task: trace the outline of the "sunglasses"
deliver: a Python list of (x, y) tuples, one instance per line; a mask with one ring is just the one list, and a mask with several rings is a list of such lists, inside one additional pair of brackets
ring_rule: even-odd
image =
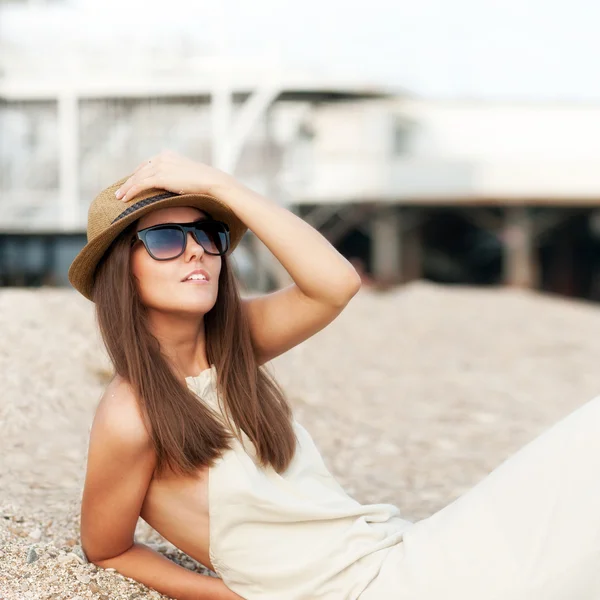
[(176, 258), (184, 253), (187, 243), (187, 232), (191, 233), (197, 243), (203, 248), (206, 253), (213, 255), (224, 255), (230, 247), (230, 230), (226, 223), (211, 219), (202, 219), (194, 222), (181, 224), (169, 223), (152, 226), (137, 231), (131, 241), (131, 247), (138, 241), (142, 241), (149, 255), (156, 260), (168, 260)]

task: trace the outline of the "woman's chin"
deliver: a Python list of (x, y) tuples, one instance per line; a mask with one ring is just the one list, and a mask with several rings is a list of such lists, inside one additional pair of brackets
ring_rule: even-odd
[(174, 310), (187, 311), (194, 313), (203, 314), (207, 312), (213, 308), (216, 300), (211, 294), (199, 292), (194, 293), (180, 294), (177, 299), (173, 298), (171, 306)]

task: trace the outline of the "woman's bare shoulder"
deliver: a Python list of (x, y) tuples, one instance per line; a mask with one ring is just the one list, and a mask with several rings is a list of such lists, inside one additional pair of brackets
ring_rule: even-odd
[(94, 424), (101, 424), (101, 429), (109, 429), (118, 435), (134, 440), (148, 442), (150, 438), (148, 431), (144, 423), (144, 419), (136, 393), (130, 383), (122, 377), (116, 375), (106, 387), (98, 404), (94, 418)]

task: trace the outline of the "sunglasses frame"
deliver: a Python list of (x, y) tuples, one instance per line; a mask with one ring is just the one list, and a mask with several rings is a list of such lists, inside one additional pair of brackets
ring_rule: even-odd
[[(188, 232), (190, 232), (195, 240), (204, 250), (207, 254), (215, 256), (221, 256), (226, 254), (230, 247), (230, 231), (229, 226), (225, 222), (209, 218), (186, 223), (163, 223), (138, 230), (132, 238), (130, 246), (131, 247), (140, 240), (148, 253), (154, 260), (161, 261), (172, 260), (179, 257), (184, 253), (187, 246)], [(146, 237), (149, 231), (159, 229), (166, 229), (176, 228), (183, 232), (184, 236), (183, 248), (180, 253), (175, 256), (167, 258), (158, 258), (153, 255), (148, 246), (146, 241)], [(207, 250), (199, 240), (196, 234), (196, 227), (204, 223), (219, 224), (224, 228), (226, 236), (226, 250), (221, 253), (214, 253)]]

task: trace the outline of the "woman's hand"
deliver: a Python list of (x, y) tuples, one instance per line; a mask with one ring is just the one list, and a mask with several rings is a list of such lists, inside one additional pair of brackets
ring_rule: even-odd
[(236, 179), (229, 174), (207, 165), (190, 159), (168, 150), (164, 151), (140, 164), (129, 179), (116, 191), (116, 197), (124, 202), (128, 202), (142, 191), (152, 188), (158, 188), (180, 194), (191, 193), (211, 194), (211, 189), (216, 186), (229, 185), (239, 185)]

